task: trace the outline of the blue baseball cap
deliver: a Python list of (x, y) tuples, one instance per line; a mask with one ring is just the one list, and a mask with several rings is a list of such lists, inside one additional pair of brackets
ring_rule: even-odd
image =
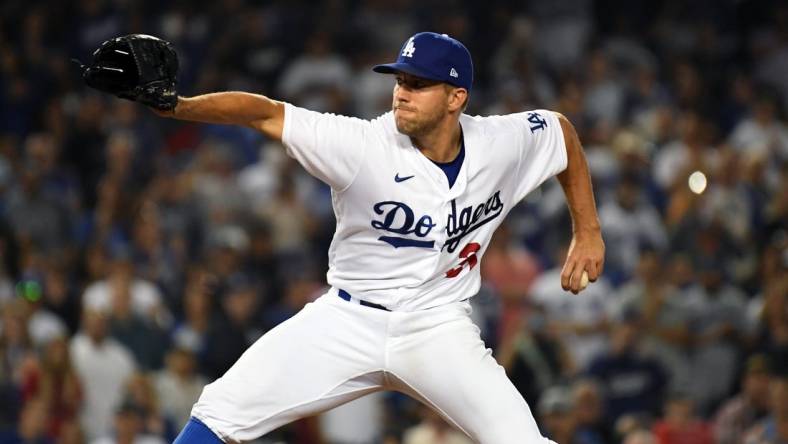
[(372, 69), (376, 72), (389, 74), (403, 72), (428, 79), (444, 82), (470, 91), (473, 81), (473, 67), (471, 55), (467, 48), (459, 41), (445, 34), (439, 34), (432, 32), (422, 32), (414, 35), (408, 39), (402, 47), (395, 63), (377, 65)]

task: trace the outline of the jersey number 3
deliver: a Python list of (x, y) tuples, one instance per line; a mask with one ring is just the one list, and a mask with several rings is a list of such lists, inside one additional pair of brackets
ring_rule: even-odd
[(467, 265), (471, 269), (477, 264), (478, 260), (476, 253), (480, 248), (480, 244), (473, 242), (468, 244), (460, 251), (459, 256), (462, 260), (457, 267), (451, 269), (446, 272), (446, 278), (453, 278), (459, 275), (463, 268)]

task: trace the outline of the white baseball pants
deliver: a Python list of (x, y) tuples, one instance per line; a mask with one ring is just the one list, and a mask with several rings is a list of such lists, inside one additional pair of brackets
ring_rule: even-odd
[(552, 442), (542, 436), (528, 406), (480, 339), (479, 330), (470, 320), (470, 303), (462, 302), (415, 312), (390, 312), (345, 301), (333, 289), (288, 320), (270, 331), (253, 344), (223, 376), (205, 387), (191, 413), (224, 440), (240, 442), (257, 438), (289, 422), (324, 411), (370, 393), (383, 390), (398, 390), (423, 402), (477, 442), (484, 444), (547, 444)]

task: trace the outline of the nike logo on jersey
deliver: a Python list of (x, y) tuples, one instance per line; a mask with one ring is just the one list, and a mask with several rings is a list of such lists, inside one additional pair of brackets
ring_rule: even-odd
[(416, 176), (414, 175), (404, 177), (400, 177), (397, 172), (394, 179), (397, 183), (405, 181), (414, 177)]
[(467, 235), (496, 218), (502, 213), (504, 206), (500, 198), (500, 189), (487, 199), (487, 201), (476, 206), (475, 210), (473, 205), (463, 208), (458, 215), (455, 200), (451, 201), (451, 211), (447, 219), (446, 230), (449, 237), (444, 244), (441, 249), (447, 249), (448, 253), (453, 253), (459, 245), (461, 240)]

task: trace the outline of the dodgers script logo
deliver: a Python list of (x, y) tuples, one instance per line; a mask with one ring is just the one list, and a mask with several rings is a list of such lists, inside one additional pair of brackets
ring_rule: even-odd
[[(421, 216), (416, 222), (413, 210), (405, 203), (393, 201), (384, 201), (374, 204), (373, 209), (376, 214), (384, 216), (382, 221), (374, 220), (371, 223), (372, 227), (382, 230), (401, 235), (415, 234), (418, 238), (423, 238), (427, 236), (435, 225), (429, 215)], [(421, 240), (409, 238), (390, 236), (380, 236), (378, 240), (385, 242), (396, 248), (403, 247), (412, 247), (433, 248), (434, 241)]]
[(464, 237), (473, 232), (497, 217), (502, 213), (504, 206), (500, 198), (500, 189), (488, 198), (486, 202), (478, 204), (474, 209), (473, 205), (463, 208), (457, 215), (456, 204), (453, 199), (451, 203), (451, 211), (447, 219), (446, 229), (449, 237), (442, 247), (450, 253), (455, 251)]
[[(413, 210), (405, 203), (394, 201), (382, 201), (373, 205), (373, 210), (375, 214), (383, 216), (381, 220), (371, 220), (371, 227), (398, 235), (394, 236), (384, 235), (377, 239), (396, 248), (407, 247), (434, 248), (434, 240), (424, 240), (436, 225), (430, 215), (423, 215), (417, 219)], [(458, 212), (455, 200), (451, 201), (451, 210), (447, 218), (446, 227), (448, 238), (441, 248), (452, 254), (458, 247), (462, 239), (497, 217), (503, 212), (504, 206), (500, 197), (500, 189), (482, 203), (465, 207)]]

